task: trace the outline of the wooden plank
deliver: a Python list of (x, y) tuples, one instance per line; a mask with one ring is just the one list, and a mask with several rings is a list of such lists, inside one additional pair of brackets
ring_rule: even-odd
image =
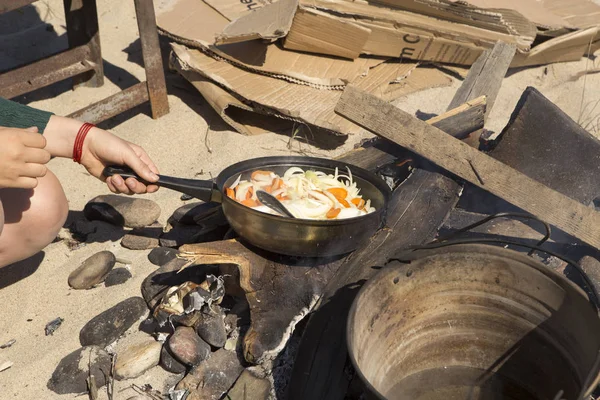
[[(452, 136), (461, 139), (467, 137), (471, 133), (483, 128), (486, 108), (486, 96), (482, 96), (470, 101), (442, 114), (427, 120), (427, 123), (431, 124), (442, 130)], [(398, 157), (399, 152), (397, 151), (400, 147), (386, 140), (387, 141), (380, 141), (369, 147), (360, 147), (345, 154), (338, 158), (342, 161), (359, 166), (366, 169), (373, 170), (381, 166), (395, 161)]]
[(440, 130), (373, 96), (352, 87), (347, 87), (336, 107), (336, 112), (371, 131), (408, 149), (428, 159), (437, 165), (467, 181), (507, 201), (568, 233), (590, 245), (600, 248), (600, 213), (573, 200), (549, 188), (508, 166), (449, 136)]
[[(432, 239), (450, 211), (455, 205), (462, 187), (452, 179), (439, 173), (417, 169), (394, 193), (388, 209), (388, 226), (377, 233), (369, 245), (353, 253), (353, 257), (343, 265), (329, 282), (321, 302), (317, 310), (312, 316), (304, 332), (296, 360), (288, 392), (290, 400), (340, 400), (344, 398), (349, 383), (343, 368), (347, 361), (347, 351), (344, 336), (348, 311), (355, 296), (362, 283), (377, 271), (370, 266), (385, 262), (392, 252), (401, 248), (423, 243)], [(483, 89), (479, 86), (473, 90), (456, 93), (452, 101), (461, 104), (487, 94), (487, 101), (493, 101), (497, 93), (478, 92)], [(504, 76), (511, 61), (504, 59), (497, 62), (496, 67), (500, 72), (491, 75), (495, 76)], [(479, 59), (486, 59), (490, 57), (491, 52), (485, 52)]]
[(448, 108), (455, 108), (462, 104), (474, 94), (477, 95), (484, 93), (489, 96), (488, 105), (488, 114), (492, 107), (499, 91), (504, 77), (516, 51), (516, 47), (514, 44), (500, 43), (495, 44), (493, 49), (485, 51), (483, 55), (473, 64), (463, 83), (457, 92), (455, 97), (450, 104)]

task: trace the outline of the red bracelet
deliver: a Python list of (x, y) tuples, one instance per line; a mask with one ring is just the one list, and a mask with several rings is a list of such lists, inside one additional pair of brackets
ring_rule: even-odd
[(95, 126), (95, 125), (85, 122), (80, 128), (76, 137), (73, 149), (73, 161), (79, 163), (81, 162), (82, 150), (84, 141), (86, 136), (91, 128)]

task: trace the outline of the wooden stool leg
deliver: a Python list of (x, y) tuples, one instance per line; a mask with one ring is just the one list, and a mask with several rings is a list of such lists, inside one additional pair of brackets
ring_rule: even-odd
[(103, 65), (101, 53), (96, 2), (95, 0), (64, 0), (65, 15), (69, 48), (86, 45), (89, 50), (89, 55), (87, 61), (93, 63), (95, 69), (77, 76), (73, 77), (73, 87), (74, 89), (80, 86), (98, 87), (103, 85), (104, 81)]
[(135, 0), (135, 6), (142, 50), (150, 104), (151, 104), (152, 116), (155, 119), (161, 117), (169, 112), (169, 107), (163, 66), (159, 44), (154, 8), (152, 0)]

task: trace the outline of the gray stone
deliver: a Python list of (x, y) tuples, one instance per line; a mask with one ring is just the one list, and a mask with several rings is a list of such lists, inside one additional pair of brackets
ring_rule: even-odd
[(213, 305), (210, 307), (205, 307), (200, 314), (200, 318), (196, 325), (196, 330), (199, 336), (207, 343), (214, 347), (220, 348), (225, 345), (227, 338), (227, 334), (224, 320), (225, 316), (222, 309), (217, 305)]
[(89, 376), (88, 369), (91, 363), (90, 373), (95, 379), (97, 387), (102, 387), (106, 382), (104, 377), (109, 376), (111, 368), (111, 356), (105, 351), (99, 347), (95, 346), (88, 346), (77, 350), (64, 357), (59, 363), (47, 384), (48, 388), (57, 394), (80, 393), (87, 391), (87, 385), (86, 380)]
[(182, 363), (177, 360), (172, 354), (167, 345), (163, 345), (160, 356), (160, 364), (166, 371), (177, 374), (183, 373), (187, 371), (187, 367)]
[(139, 297), (131, 297), (117, 304), (93, 318), (81, 329), (79, 337), (82, 346), (91, 345), (96, 345), (104, 347), (116, 340), (148, 311), (145, 301)]
[(159, 247), (159, 238), (163, 231), (162, 225), (156, 223), (147, 227), (134, 229), (123, 237), (121, 241), (121, 245), (126, 248), (133, 250), (145, 250)]
[(178, 250), (168, 247), (158, 247), (153, 249), (152, 249), (148, 255), (148, 260), (153, 264), (158, 266), (162, 266), (174, 259), (177, 258)]
[(117, 359), (115, 365), (115, 376), (117, 380), (130, 379), (138, 377), (151, 368), (158, 365), (162, 346), (160, 343), (151, 338), (135, 344), (117, 353)]
[(102, 251), (93, 255), (84, 261), (78, 268), (71, 272), (68, 278), (68, 282), (69, 286), (75, 289), (89, 289), (102, 282), (115, 265), (116, 261), (115, 255), (109, 251)]
[(132, 228), (138, 228), (150, 225), (156, 221), (160, 215), (161, 210), (157, 203), (148, 199), (137, 198), (119, 195), (102, 195), (96, 197), (88, 202), (84, 208), (84, 215), (89, 220), (101, 220), (119, 226), (124, 226)]
[(118, 285), (123, 283), (130, 279), (132, 276), (131, 272), (126, 268), (115, 268), (108, 274), (104, 282), (106, 287)]
[(177, 359), (184, 364), (192, 366), (197, 365), (204, 360), (210, 355), (211, 350), (210, 346), (197, 335), (193, 328), (183, 326), (179, 326), (171, 336), (168, 341), (169, 349), (176, 359)]
[(194, 368), (177, 384), (176, 389), (179, 390), (187, 389), (191, 392), (187, 400), (218, 400), (227, 392), (238, 378), (244, 369), (236, 353), (221, 349), (211, 354), (209, 359)]
[(245, 400), (249, 398), (256, 400), (265, 400), (269, 399), (271, 388), (271, 383), (268, 379), (260, 378), (255, 375), (247, 369), (242, 372), (242, 373), (226, 396), (227, 400)]
[(203, 220), (216, 214), (221, 206), (219, 203), (192, 202), (184, 205), (175, 210), (167, 222), (172, 223), (178, 223), (186, 225), (196, 225), (198, 220)]
[(185, 244), (208, 242), (222, 240), (226, 232), (226, 226), (204, 225), (192, 225), (174, 224), (172, 229), (161, 236), (160, 241), (161, 246), (174, 248), (179, 247)]

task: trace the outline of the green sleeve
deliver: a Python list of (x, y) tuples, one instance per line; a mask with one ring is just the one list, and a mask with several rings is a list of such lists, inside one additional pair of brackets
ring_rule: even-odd
[(25, 128), (36, 126), (39, 132), (43, 133), (50, 118), (53, 114), (49, 112), (40, 110), (11, 101), (0, 97), (0, 127)]

